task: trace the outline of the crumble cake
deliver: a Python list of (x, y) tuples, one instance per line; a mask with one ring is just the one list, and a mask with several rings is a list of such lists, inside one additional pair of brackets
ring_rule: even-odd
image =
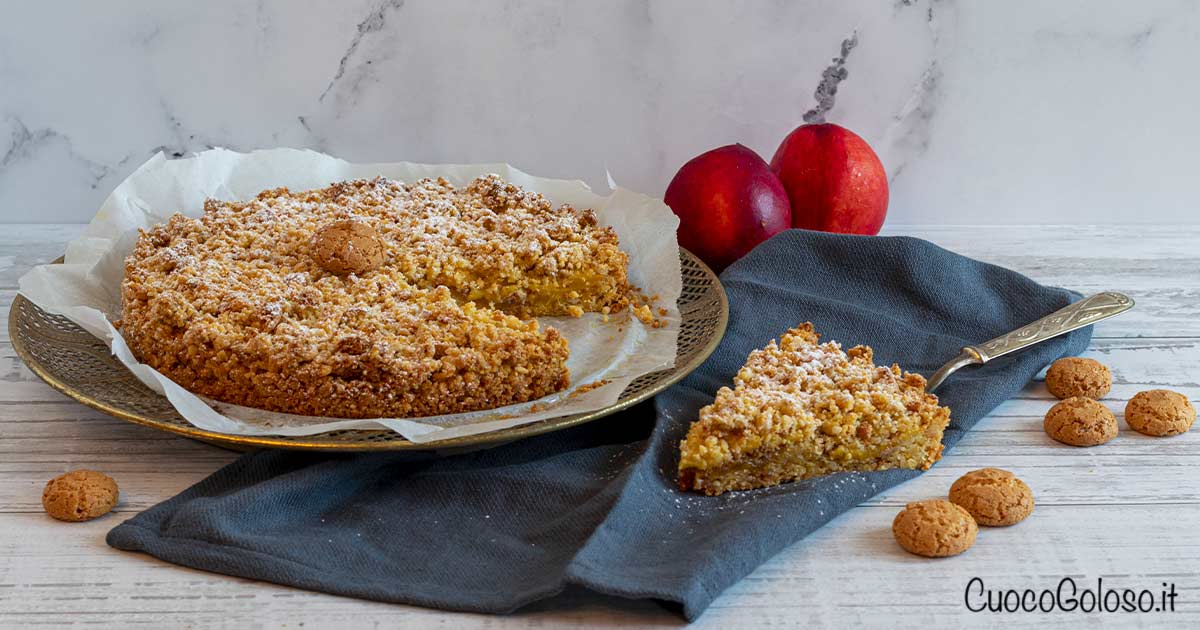
[(553, 328), (542, 329), (532, 317), (618, 311), (633, 303), (626, 273), (627, 259), (612, 228), (599, 225), (592, 211), (553, 206), (543, 197), (488, 174), (459, 189), (440, 177), (407, 184), (382, 178), (342, 182), (311, 191), (267, 190), (248, 202), (207, 200), (201, 218), (173, 215), (168, 222), (143, 232), (125, 263), (120, 328), (134, 355), (190, 391), (224, 402), (288, 413), (341, 417), (412, 417), (486, 409), (536, 399), (568, 386), (567, 341)]
[(927, 469), (941, 457), (943, 432), (949, 421), (950, 409), (938, 405), (937, 397), (924, 391), (925, 381), (921, 375), (902, 372), (900, 368), (874, 366), (871, 347), (857, 346), (844, 353), (837, 342), (821, 343), (810, 322), (792, 329), (764, 349), (753, 351), (735, 378), (735, 388), (720, 388), (713, 403), (703, 408), (681, 444), (679, 486), (714, 496), (727, 491), (759, 488), (841, 471), (862, 471), (895, 468)]

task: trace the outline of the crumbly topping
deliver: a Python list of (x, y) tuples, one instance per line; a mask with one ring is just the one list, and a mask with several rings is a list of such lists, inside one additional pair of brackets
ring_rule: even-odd
[(447, 286), (459, 298), (493, 306), (519, 316), (568, 315), (622, 309), (630, 300), (626, 271), (629, 257), (619, 249), (616, 234), (611, 228), (599, 225), (594, 212), (565, 205), (556, 209), (541, 195), (510, 184), (493, 174), (476, 179), (463, 189), (456, 189), (444, 179), (423, 179), (411, 185), (380, 179), (345, 183), (331, 194), (336, 202), (379, 219), (381, 233), (393, 257), (392, 263), (411, 283), (423, 286)]
[[(458, 190), (442, 178), (407, 184), (381, 178), (337, 183), (323, 189), (292, 193), (282, 188), (265, 191), (249, 202), (206, 201), (202, 218), (178, 216), (143, 233), (126, 264), (121, 328), (137, 356), (189, 389), (228, 402), (289, 412), (351, 417), (423, 415), (488, 408), (543, 396), (566, 386), (566, 342), (555, 329), (540, 330), (536, 321), (517, 318), (620, 309), (629, 303), (626, 260), (611, 229), (598, 225), (591, 210), (554, 209), (548, 201), (489, 174)], [(339, 276), (322, 267), (312, 253), (318, 227), (348, 220), (368, 226), (384, 245), (380, 267)]]

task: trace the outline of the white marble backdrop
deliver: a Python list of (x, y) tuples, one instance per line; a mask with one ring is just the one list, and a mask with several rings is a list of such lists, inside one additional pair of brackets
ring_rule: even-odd
[(355, 161), (506, 162), (543, 176), (580, 178), (604, 188), (606, 168), (624, 186), (658, 196), (681, 163), (708, 148), (740, 141), (769, 159), (780, 139), (815, 105), (814, 90), (847, 40), (857, 36), (841, 67), (847, 72), (828, 118), (858, 132), (875, 146), (892, 177), (890, 223), (1051, 223), (1200, 221), (1195, 171), (1200, 164), (1200, 2), (1155, 0), (955, 2), (951, 0), (842, 1), (552, 0), (472, 1), (453, 0), (28, 2), (0, 0), (0, 221), (87, 221), (112, 187), (157, 150), (176, 156), (218, 145), (241, 150), (279, 146), (311, 147)]

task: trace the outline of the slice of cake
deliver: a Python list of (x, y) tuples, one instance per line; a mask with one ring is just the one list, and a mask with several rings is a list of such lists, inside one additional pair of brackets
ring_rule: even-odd
[(773, 340), (765, 349), (753, 351), (735, 378), (735, 389), (721, 388), (713, 403), (703, 408), (681, 444), (679, 487), (715, 496), (727, 491), (759, 488), (841, 471), (864, 471), (894, 468), (927, 469), (941, 457), (943, 432), (948, 423), (950, 410), (938, 405), (937, 397), (925, 392), (925, 380), (921, 375), (902, 372), (898, 366), (880, 367), (873, 364), (871, 347), (857, 346), (844, 353), (837, 342), (821, 343), (810, 322), (786, 332), (777, 345)]

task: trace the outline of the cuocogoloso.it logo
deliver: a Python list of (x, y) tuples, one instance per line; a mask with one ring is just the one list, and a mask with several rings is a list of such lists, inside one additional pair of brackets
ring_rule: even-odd
[(1070, 577), (1064, 577), (1053, 587), (1040, 589), (1024, 588), (993, 589), (988, 587), (982, 578), (974, 577), (967, 583), (964, 593), (965, 606), (972, 612), (1032, 613), (1037, 612), (1130, 613), (1141, 612), (1174, 612), (1177, 593), (1174, 583), (1163, 582), (1158, 588), (1133, 588), (1106, 586), (1103, 578), (1097, 578), (1094, 585), (1082, 585)]

